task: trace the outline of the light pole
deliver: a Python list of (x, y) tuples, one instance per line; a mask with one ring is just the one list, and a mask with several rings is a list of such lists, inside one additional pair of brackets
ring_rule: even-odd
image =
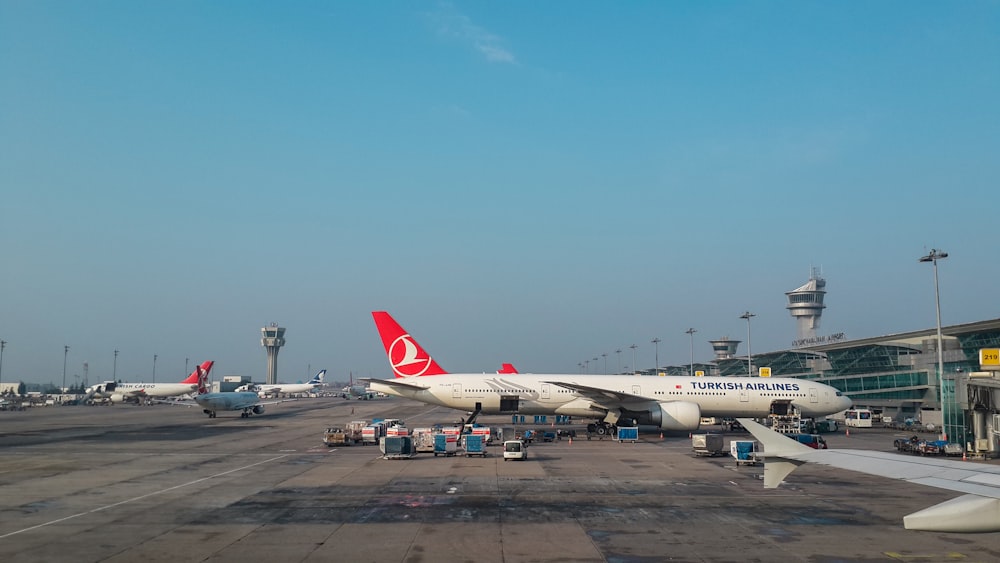
[(114, 352), (113, 374), (113, 376), (112, 380), (117, 382), (116, 374), (117, 358), (119, 354), (119, 350), (115, 349)]
[(152, 378), (152, 382), (155, 383), (155, 374), (157, 358), (157, 354), (154, 354), (153, 357)]
[(655, 349), (655, 364), (654, 375), (658, 375), (659, 371), (658, 370), (658, 345), (661, 340), (656, 336), (650, 343), (654, 343)]
[(607, 353), (602, 353), (601, 355), (604, 359), (604, 374), (607, 375)]
[(937, 261), (948, 257), (948, 253), (935, 249), (931, 249), (930, 253), (920, 258), (919, 263), (929, 262), (933, 263), (935, 293), (936, 313), (937, 347), (939, 398), (942, 414), (942, 425), (941, 440), (947, 440), (947, 432), (945, 426), (945, 409), (943, 375), (943, 360), (941, 319), (938, 278)]
[(618, 368), (616, 373), (620, 374), (622, 373), (621, 364), (621, 358), (620, 356), (622, 351), (619, 347), (619, 349), (616, 349), (616, 352), (618, 360)]
[(189, 374), (188, 367), (189, 369), (189, 358), (185, 358), (185, 367), (184, 374)]
[(65, 392), (66, 386), (66, 368), (68, 353), (70, 346), (66, 345), (64, 347), (64, 357), (63, 376), (62, 391), (60, 392)]
[(3, 351), (7, 342), (3, 340), (0, 340), (0, 392), (2, 392), (2, 369)]
[[(88, 380), (89, 368), (89, 363), (84, 361), (83, 366), (83, 370), (84, 376), (83, 380), (86, 384)], [(82, 391), (82, 387), (78, 387), (78, 391)]]
[(691, 357), (690, 372), (690, 376), (692, 377), (694, 376), (694, 372), (693, 347), (694, 349), (693, 342), (693, 337), (697, 330), (693, 328), (689, 328), (685, 333), (689, 334), (691, 338)]
[(590, 360), (585, 360), (584, 363), (584, 372), (585, 374), (589, 374), (589, 364)]
[(748, 357), (748, 376), (752, 376), (752, 358), (750, 323), (750, 319), (756, 315), (748, 311), (747, 311), (738, 318), (746, 319), (747, 323), (748, 331), (747, 343)]
[(579, 368), (581, 373), (583, 373), (583, 370), (584, 366), (582, 362), (579, 362), (578, 365)]
[(633, 371), (633, 375), (636, 371), (636, 352), (637, 346), (635, 343), (628, 347), (632, 349), (633, 357), (633, 365), (632, 363)]

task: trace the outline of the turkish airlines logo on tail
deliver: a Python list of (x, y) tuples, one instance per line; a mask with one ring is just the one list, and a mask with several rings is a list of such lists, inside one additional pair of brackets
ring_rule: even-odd
[(388, 354), (390, 363), (396, 375), (400, 377), (410, 377), (423, 375), (429, 368), (433, 360), (421, 350), (409, 334), (404, 334), (393, 341), (389, 348)]

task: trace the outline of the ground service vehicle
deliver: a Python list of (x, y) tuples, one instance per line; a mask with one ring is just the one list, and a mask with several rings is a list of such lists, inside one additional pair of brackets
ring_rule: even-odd
[(794, 435), (789, 435), (789, 437), (796, 440), (801, 443), (814, 449), (827, 449), (827, 443), (822, 437), (816, 434), (798, 434)]
[(527, 459), (527, 447), (525, 443), (520, 440), (506, 440), (503, 445), (504, 446), (503, 457), (504, 461), (512, 460), (523, 460)]
[(713, 457), (717, 455), (724, 455), (724, 438), (722, 434), (707, 433), (703, 434), (692, 434), (692, 448), (697, 456), (706, 456)]
[(433, 452), (436, 458), (438, 455), (451, 456), (456, 455), (457, 449), (457, 436), (447, 434), (439, 433), (434, 435), (434, 443)]
[(873, 414), (871, 410), (867, 409), (850, 409), (845, 412), (845, 424), (849, 427), (864, 427), (869, 428), (873, 426)]
[(638, 440), (638, 427), (618, 427), (617, 432), (617, 440), (620, 442), (629, 442), (636, 443)]
[(485, 437), (481, 435), (465, 435), (463, 438), (465, 450), (465, 454), (468, 458), (474, 455), (485, 457), (487, 453), (486, 448), (487, 443)]
[(730, 452), (732, 456), (736, 461), (737, 465), (756, 465), (757, 461), (757, 442), (753, 440), (732, 440), (730, 443)]
[(347, 435), (343, 429), (334, 427), (331, 427), (326, 430), (323, 441), (328, 447), (343, 446), (349, 445), (352, 443), (347, 440)]

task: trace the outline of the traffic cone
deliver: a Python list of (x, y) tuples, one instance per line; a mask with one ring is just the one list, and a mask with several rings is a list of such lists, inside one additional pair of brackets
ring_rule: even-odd
[(572, 445), (573, 441), (572, 435), (571, 437), (570, 435), (568, 442), (569, 445)]
[(967, 461), (967, 454), (964, 448), (963, 449), (962, 460), (965, 461)]
[(845, 434), (846, 437), (849, 437), (850, 435), (850, 431), (849, 427), (846, 427)]
[(664, 439), (664, 435), (662, 431), (660, 433), (660, 438), (661, 440)]

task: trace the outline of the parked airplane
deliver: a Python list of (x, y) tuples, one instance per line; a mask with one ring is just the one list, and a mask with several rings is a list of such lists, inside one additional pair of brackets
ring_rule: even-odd
[(793, 407), (806, 417), (819, 417), (843, 411), (850, 407), (851, 401), (836, 389), (821, 383), (800, 379), (778, 378), (644, 376), (620, 375), (554, 375), (520, 374), (510, 378), (503, 374), (448, 374), (387, 312), (380, 311), (372, 313), (395, 378), (387, 380), (367, 379), (374, 390), (431, 404), (488, 414), (567, 415), (601, 420), (593, 430), (605, 434), (620, 422), (654, 425), (664, 430), (690, 431), (698, 428), (701, 417), (767, 416), (775, 405), (786, 408)]
[[(132, 400), (141, 401), (152, 398), (165, 398), (183, 395), (196, 391), (198, 387), (199, 371), (197, 367), (186, 379), (179, 383), (135, 383), (117, 382), (111, 390), (107, 392), (107, 397), (111, 403), (118, 403)], [(205, 361), (199, 367), (208, 373), (214, 363), (213, 361)]]
[(194, 401), (203, 408), (205, 413), (211, 418), (215, 418), (218, 411), (233, 411), (240, 410), (242, 419), (248, 417), (252, 414), (261, 414), (265, 412), (264, 405), (277, 404), (285, 401), (281, 400), (268, 402), (260, 402), (260, 398), (257, 393), (252, 391), (214, 392), (209, 392), (207, 386), (207, 371), (199, 367), (198, 394), (194, 397)]
[(897, 453), (849, 449), (815, 450), (749, 419), (739, 419), (740, 423), (763, 444), (765, 464), (764, 481), (765, 488), (776, 488), (794, 469), (805, 463), (815, 463), (965, 493), (964, 495), (906, 516), (903, 520), (905, 529), (926, 531), (976, 533), (1000, 531), (1000, 467), (973, 463), (920, 457), (906, 457)]
[(365, 385), (356, 385), (353, 379), (353, 375), (352, 371), (349, 375), (349, 385), (342, 388), (341, 392), (345, 398), (355, 397), (362, 399), (370, 399), (377, 393)]
[(90, 404), (96, 401), (102, 401), (106, 399), (110, 399), (116, 389), (118, 384), (114, 381), (104, 381), (104, 382), (90, 386), (85, 389), (85, 396), (84, 400)]
[(326, 370), (324, 369), (318, 372), (309, 382), (292, 384), (293, 383), (266, 384), (242, 386), (237, 391), (256, 391), (260, 397), (272, 396), (281, 393), (289, 394), (296, 393), (308, 393), (313, 391), (318, 387), (322, 385)]

